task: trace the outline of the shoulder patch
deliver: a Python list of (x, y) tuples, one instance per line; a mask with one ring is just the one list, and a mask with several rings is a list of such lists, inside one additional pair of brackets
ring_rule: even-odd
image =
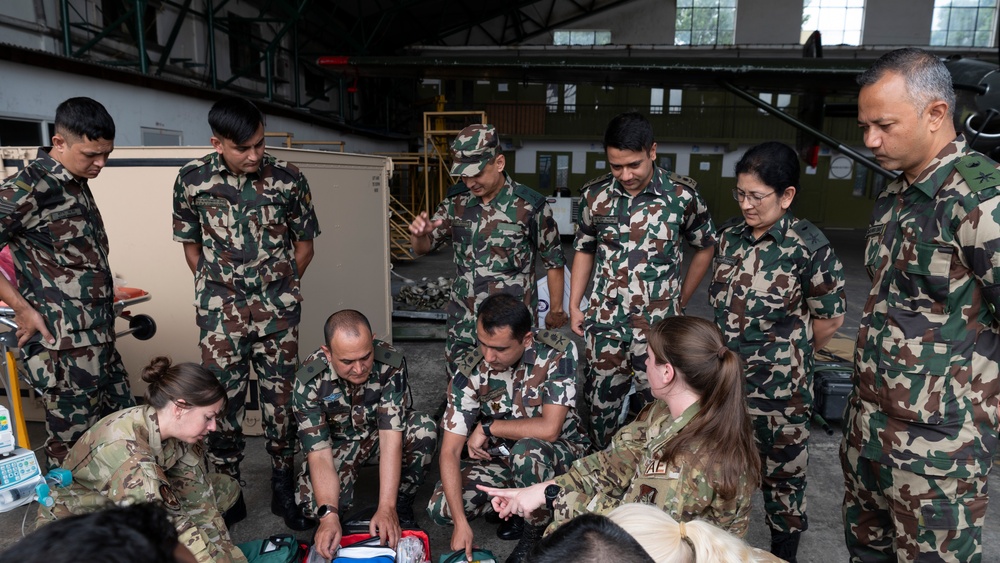
[(792, 227), (795, 232), (801, 237), (810, 253), (814, 252), (828, 245), (829, 241), (823, 232), (809, 221), (804, 219), (798, 219)]
[(718, 233), (721, 233), (739, 224), (744, 220), (742, 216), (735, 216), (730, 218), (719, 226), (717, 230)]
[(458, 372), (467, 377), (471, 375), (477, 366), (483, 359), (483, 355), (478, 346), (477, 347), (467, 352), (458, 358), (457, 358), (456, 363)]
[(389, 365), (398, 369), (401, 368), (404, 362), (404, 357), (402, 353), (396, 350), (386, 343), (381, 341), (376, 341), (374, 349), (374, 360), (383, 364)]
[(318, 358), (303, 365), (296, 373), (296, 379), (304, 383), (312, 380), (326, 369), (328, 365), (322, 354)]
[(581, 192), (589, 188), (589, 187), (603, 183), (613, 178), (613, 176), (611, 173), (607, 173), (607, 174), (600, 176), (589, 181), (584, 184), (581, 188)]
[(561, 352), (565, 352), (569, 346), (570, 340), (564, 335), (556, 331), (548, 330), (537, 330), (534, 337), (540, 342), (548, 346)]
[(449, 189), (445, 197), (452, 197), (469, 191), (469, 188), (462, 182), (458, 182)]
[(207, 155), (207, 156), (194, 160), (182, 166), (178, 173), (181, 178), (183, 178), (192, 173), (193, 173), (210, 164), (211, 155)]
[(672, 182), (681, 184), (693, 189), (697, 189), (697, 181), (692, 178), (688, 176), (683, 176), (676, 173), (672, 171), (668, 171), (669, 178)]
[(530, 188), (521, 184), (517, 184), (514, 189), (514, 194), (529, 202), (535, 207), (542, 207), (546, 200), (545, 196)]
[(973, 192), (978, 192), (984, 189), (994, 187), (1000, 186), (1000, 171), (997, 170), (997, 163), (991, 159), (979, 153), (970, 153), (957, 160), (955, 166), (958, 171)]

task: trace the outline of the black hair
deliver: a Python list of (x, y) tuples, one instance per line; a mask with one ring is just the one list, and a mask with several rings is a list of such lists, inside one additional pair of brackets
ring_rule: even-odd
[(327, 320), (324, 326), (324, 344), (329, 345), (338, 330), (347, 332), (351, 336), (355, 338), (360, 337), (361, 334), (358, 329), (363, 327), (367, 329), (369, 337), (372, 335), (372, 329), (369, 321), (366, 316), (358, 311), (350, 309), (345, 309), (332, 314)]
[(56, 108), (55, 123), (55, 130), (57, 134), (68, 134), (93, 141), (100, 139), (114, 141), (116, 131), (113, 119), (102, 104), (88, 97), (74, 97), (64, 101)]
[(603, 563), (609, 561), (620, 563), (653, 563), (653, 559), (632, 536), (606, 516), (591, 513), (587, 513), (576, 517), (559, 527), (551, 534), (543, 538), (533, 549), (526, 559), (527, 563), (563, 563), (567, 562), (588, 563)]
[(158, 503), (141, 503), (123, 507), (113, 506), (96, 512), (60, 519), (45, 525), (16, 543), (0, 555), (0, 563), (73, 563), (81, 561), (99, 561), (109, 563), (130, 563), (138, 561), (157, 563), (172, 563), (176, 561), (174, 553), (178, 543), (178, 534), (165, 509)]
[(487, 334), (493, 335), (497, 329), (504, 327), (510, 327), (514, 339), (520, 341), (531, 330), (532, 318), (527, 306), (518, 297), (505, 293), (498, 293), (488, 297), (481, 303), (478, 313), (478, 320), (482, 325)]
[(873, 85), (880, 80), (889, 72), (899, 73), (905, 80), (906, 91), (917, 110), (921, 112), (931, 103), (938, 100), (947, 102), (949, 116), (953, 115), (956, 104), (953, 78), (941, 59), (922, 49), (909, 47), (891, 51), (878, 58), (872, 66), (856, 77), (857, 82), (862, 88)]
[(611, 120), (606, 129), (603, 142), (605, 150), (609, 147), (622, 150), (648, 153), (652, 147), (654, 140), (652, 125), (645, 116), (637, 112), (627, 112), (618, 115)]
[(774, 189), (779, 199), (788, 187), (795, 187), (798, 191), (800, 178), (800, 165), (798, 156), (792, 148), (780, 142), (771, 141), (756, 145), (745, 152), (735, 166), (735, 174), (751, 174), (755, 176), (766, 185)]
[(259, 127), (265, 123), (264, 115), (254, 104), (245, 98), (237, 97), (227, 97), (220, 100), (213, 105), (209, 113), (208, 120), (214, 136), (224, 138), (237, 144), (244, 143), (252, 137)]
[(203, 407), (213, 405), (222, 398), (225, 406), (227, 395), (225, 389), (216, 377), (201, 365), (189, 362), (172, 365), (169, 358), (161, 356), (155, 358), (142, 370), (141, 377), (148, 385), (145, 396), (146, 402), (156, 409), (162, 409), (171, 402), (182, 402), (189, 406)]

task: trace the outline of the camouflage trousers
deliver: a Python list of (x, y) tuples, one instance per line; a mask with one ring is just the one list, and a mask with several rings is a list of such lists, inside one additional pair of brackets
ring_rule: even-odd
[(810, 429), (807, 415), (796, 415), (792, 416), (751, 414), (755, 437), (761, 460), (762, 474), (761, 488), (763, 495), (767, 523), (771, 530), (785, 533), (805, 531), (808, 527), (806, 512), (806, 471), (809, 457), (807, 445)]
[(218, 431), (210, 433), (206, 441), (208, 448), (207, 458), (220, 471), (232, 474), (244, 457), (245, 440), (242, 430), (251, 368), (258, 376), (260, 407), (267, 451), (270, 455), (274, 469), (292, 470), (295, 451), (297, 426), (292, 413), (292, 395), (298, 358), (298, 326), (273, 331), (269, 322), (249, 322), (243, 331), (234, 331), (220, 323), (213, 331), (202, 328), (200, 339), (203, 366), (213, 373), (227, 390), (227, 405), (224, 415), (219, 419)]
[[(489, 496), (478, 489), (477, 485), (506, 488), (522, 488), (551, 479), (565, 472), (584, 453), (582, 448), (560, 439), (553, 443), (533, 438), (526, 438), (517, 441), (510, 449), (510, 456), (486, 461), (463, 459), (461, 465), (464, 510), (469, 520), (492, 510)], [(438, 482), (427, 507), (427, 513), (436, 524), (443, 526), (452, 526), (451, 512), (446, 500), (442, 484)], [(524, 517), (530, 525), (544, 525), (552, 516), (547, 510), (541, 510)]]
[(86, 430), (102, 418), (119, 410), (135, 406), (136, 402), (131, 392), (128, 375), (113, 342), (99, 345), (60, 350), (51, 350), (36, 346), (22, 359), (28, 380), (44, 397), (46, 409), (45, 419), (47, 436), (45, 447), (48, 470), (57, 467), (65, 458), (72, 446)]
[(846, 439), (841, 446), (840, 455), (845, 481), (843, 512), (846, 542), (853, 563), (883, 562), (964, 562), (979, 563), (982, 559), (982, 529), (988, 501), (987, 475), (958, 478), (921, 475), (884, 465), (860, 456), (859, 450), (847, 444)]
[[(409, 411), (404, 422), (402, 462), (399, 494), (415, 494), (419, 486), (423, 481), (426, 469), (432, 461), (437, 439), (437, 424), (428, 414)], [(361, 468), (377, 451), (379, 443), (379, 435), (376, 429), (355, 440), (334, 441), (332, 450), (334, 462), (340, 482), (339, 507), (342, 515), (353, 506), (355, 485)], [(316, 505), (307, 461), (304, 461), (298, 479), (296, 493), (296, 502), (300, 504), (305, 503), (306, 513), (311, 517), (315, 517)]]
[(634, 339), (630, 344), (613, 338), (606, 333), (587, 330), (585, 334), (586, 366), (583, 394), (589, 416), (589, 434), (594, 452), (605, 449), (623, 424), (622, 411), (631, 386), (635, 382), (637, 399), (644, 405), (653, 401), (645, 373), (647, 342)]

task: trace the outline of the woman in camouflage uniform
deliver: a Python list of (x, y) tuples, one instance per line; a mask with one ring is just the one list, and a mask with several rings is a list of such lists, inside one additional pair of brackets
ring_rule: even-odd
[(799, 185), (799, 164), (796, 152), (780, 142), (767, 142), (749, 149), (736, 165), (737, 186), (732, 192), (744, 216), (721, 226), (709, 298), (728, 346), (746, 362), (746, 391), (763, 469), (762, 489), (768, 526), (771, 530), (771, 552), (794, 563), (801, 532), (807, 528), (805, 492), (808, 457), (807, 444), (812, 405), (812, 377), (813, 351), (825, 345), (842, 324), (845, 307), (843, 267), (823, 233), (809, 222), (795, 217), (789, 210)]
[(53, 489), (55, 504), (51, 509), (42, 507), (39, 512), (39, 524), (77, 514), (89, 513), (112, 505), (159, 501), (166, 509), (178, 533), (179, 541), (191, 551), (199, 562), (246, 562), (244, 555), (232, 544), (222, 512), (232, 508), (231, 514), (246, 511), (238, 483), (226, 475), (206, 473), (203, 438), (216, 427), (216, 418), (225, 406), (226, 391), (214, 376), (198, 364), (184, 363), (172, 366), (168, 358), (158, 356), (143, 370), (142, 377), (148, 384), (145, 405), (122, 410), (102, 419), (85, 433), (70, 451), (62, 466), (73, 473), (73, 482), (67, 489)]
[(605, 515), (624, 503), (640, 502), (656, 506), (680, 523), (700, 518), (742, 537), (747, 533), (752, 494), (759, 481), (760, 466), (744, 398), (742, 366), (739, 357), (724, 345), (718, 328), (702, 318), (680, 316), (662, 319), (650, 329), (648, 340), (647, 376), (655, 401), (641, 411), (637, 419), (616, 433), (609, 448), (576, 461), (568, 472), (551, 480), (522, 489), (479, 488), (493, 496), (493, 506), (502, 518), (529, 514), (544, 505), (553, 511), (554, 527), (586, 511)]

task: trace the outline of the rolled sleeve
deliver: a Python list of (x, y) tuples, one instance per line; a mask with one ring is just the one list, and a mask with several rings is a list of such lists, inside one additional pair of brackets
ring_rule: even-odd
[(716, 229), (707, 205), (701, 195), (695, 190), (685, 187), (685, 190), (690, 192), (692, 198), (685, 209), (683, 221), (683, 234), (688, 244), (695, 248), (702, 249), (712, 247), (716, 244)]
[(186, 187), (179, 175), (175, 182), (173, 197), (173, 240), (180, 242), (202, 243), (202, 240), (199, 215), (192, 207), (187, 197)]
[(379, 430), (404, 431), (405, 405), (406, 373), (405, 364), (403, 368), (391, 368), (382, 382), (382, 392), (377, 411), (377, 421)]
[(300, 381), (296, 381), (293, 397), (293, 412), (298, 424), (298, 436), (304, 452), (313, 452), (332, 448), (332, 444), (329, 429), (319, 401), (310, 400), (310, 396), (321, 397), (317, 390), (311, 389)]
[(430, 234), (431, 242), (431, 247), (436, 247), (451, 238), (451, 215), (450, 211), (451, 203), (450, 197), (442, 201), (436, 209), (434, 214), (430, 219), (432, 223), (439, 220), (443, 222), (440, 225), (434, 228)]
[(543, 266), (546, 270), (565, 267), (566, 262), (565, 256), (562, 250), (560, 235), (558, 228), (553, 216), (551, 207), (545, 202), (534, 218), (537, 224), (538, 237), (537, 238), (538, 252)]
[(1000, 193), (978, 204), (959, 225), (957, 236), (964, 255), (982, 289), (982, 296), (995, 321), (1000, 320)]
[(582, 252), (590, 254), (595, 254), (597, 249), (597, 231), (594, 226), (592, 210), (586, 194), (580, 199), (578, 218), (578, 227), (574, 241), (574, 250), (578, 252)]
[(310, 188), (304, 174), (300, 171), (294, 184), (288, 224), (293, 241), (303, 241), (315, 239), (320, 233), (319, 224), (312, 201)]
[(829, 319), (843, 316), (846, 312), (845, 281), (842, 264), (836, 256), (831, 246), (827, 245), (820, 249), (812, 256), (807, 283), (804, 283), (806, 296), (806, 303), (812, 317), (820, 319)]

